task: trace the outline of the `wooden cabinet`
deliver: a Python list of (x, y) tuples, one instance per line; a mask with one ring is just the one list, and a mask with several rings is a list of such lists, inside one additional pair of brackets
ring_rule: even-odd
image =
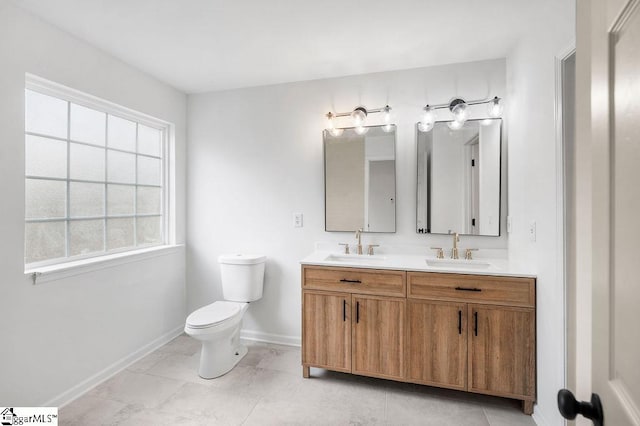
[(350, 268), (303, 267), (302, 364), (305, 377), (309, 375), (309, 366), (319, 367), (363, 375), (403, 380), (405, 373), (405, 337), (406, 271), (381, 271)]
[(302, 348), (302, 363), (338, 371), (351, 372), (351, 298), (349, 294), (329, 293), (306, 291), (303, 295), (303, 325)]
[(462, 390), (466, 390), (467, 364), (467, 313), (466, 304), (462, 303), (416, 300), (409, 299), (407, 305), (408, 313), (407, 317), (408, 369), (407, 378), (413, 382), (438, 386)]
[(353, 295), (352, 304), (354, 312), (352, 324), (352, 349), (353, 357), (352, 372), (356, 374), (396, 379), (402, 379), (404, 375), (404, 359), (405, 337), (404, 333), (405, 313), (405, 299), (384, 297)]
[(454, 274), (311, 266), (303, 266), (302, 274), (303, 304), (302, 359), (304, 376), (308, 378), (310, 366), (352, 373), (518, 399), (522, 401), (524, 412), (531, 415), (536, 394), (535, 374), (535, 279), (465, 274)]
[(533, 399), (535, 391), (535, 314), (532, 308), (517, 308), (471, 304), (468, 307), (469, 318), (473, 318), (473, 326), (469, 330), (469, 350), (468, 354), (469, 364), (469, 387), (470, 391), (522, 399)]

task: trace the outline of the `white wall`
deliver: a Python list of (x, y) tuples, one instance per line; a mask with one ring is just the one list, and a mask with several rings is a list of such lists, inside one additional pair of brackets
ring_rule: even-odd
[[(507, 61), (507, 82), (509, 99), (506, 114), (509, 119), (508, 130), (508, 168), (509, 214), (512, 219), (512, 231), (509, 235), (509, 255), (512, 260), (527, 263), (537, 270), (537, 345), (538, 403), (535, 414), (538, 424), (559, 425), (565, 424), (557, 409), (556, 394), (565, 385), (564, 290), (562, 271), (562, 246), (558, 244), (562, 236), (562, 224), (559, 220), (562, 205), (559, 201), (561, 170), (558, 165), (555, 119), (555, 57), (569, 49), (575, 36), (575, 3), (568, 0), (562, 0), (547, 15), (547, 20), (539, 25), (545, 29), (533, 37), (523, 39), (514, 49)], [(535, 242), (530, 241), (528, 232), (531, 221), (536, 221), (537, 237)]]
[(25, 71), (174, 123), (176, 127), (176, 175), (177, 241), (184, 242), (185, 226), (185, 199), (184, 195), (186, 96), (26, 13), (6, 1), (0, 1), (0, 176), (0, 193), (2, 197), (0, 216), (0, 291), (2, 302), (2, 319), (0, 323), (0, 339), (3, 343), (0, 359), (0, 401), (6, 405), (28, 406), (62, 402), (73, 394), (61, 395), (111, 366), (182, 325), (185, 317), (184, 250), (158, 257), (34, 286), (23, 273), (24, 229), (24, 104)]
[[(393, 108), (397, 126), (396, 152), (397, 170), (397, 232), (393, 234), (364, 234), (363, 243), (389, 244), (403, 243), (420, 245), (427, 255), (430, 246), (451, 247), (451, 237), (416, 234), (416, 159), (415, 126), (426, 103), (436, 104), (448, 102), (454, 94), (470, 99), (505, 95), (505, 59), (485, 61), (244, 89), (189, 96), (188, 205), (188, 250), (187, 259), (188, 309), (192, 310), (221, 298), (218, 257), (222, 252), (261, 252), (268, 256), (264, 298), (251, 304), (243, 327), (259, 337), (291, 342), (300, 341), (300, 260), (313, 251), (315, 241), (355, 242), (353, 233), (324, 233), (324, 199), (322, 133), (327, 111), (347, 111), (361, 104), (373, 109), (388, 104)], [(500, 237), (462, 237), (461, 246), (506, 248), (506, 236)], [(304, 228), (292, 228), (292, 212), (304, 212)]]

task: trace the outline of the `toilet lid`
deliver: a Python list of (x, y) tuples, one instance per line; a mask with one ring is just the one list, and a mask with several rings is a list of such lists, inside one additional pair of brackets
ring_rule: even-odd
[(195, 311), (189, 315), (186, 322), (188, 326), (195, 328), (201, 328), (211, 326), (219, 323), (231, 318), (240, 312), (243, 303), (230, 302), (226, 301), (218, 301), (203, 307)]

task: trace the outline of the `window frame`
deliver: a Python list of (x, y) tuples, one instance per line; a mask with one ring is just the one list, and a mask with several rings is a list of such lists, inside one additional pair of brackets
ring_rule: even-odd
[[(174, 141), (174, 124), (63, 85), (26, 73), (25, 78), (25, 95), (27, 90), (54, 97), (67, 102), (67, 132), (66, 139), (27, 131), (25, 121), (23, 146), (26, 150), (26, 141), (28, 136), (43, 137), (67, 143), (67, 174), (65, 178), (51, 178), (27, 175), (26, 168), (23, 173), (25, 188), (24, 192), (26, 202), (26, 179), (66, 182), (65, 216), (58, 218), (27, 218), (24, 213), (24, 263), (25, 273), (38, 274), (42, 271), (48, 271), (67, 268), (89, 263), (102, 263), (112, 258), (143, 253), (175, 245), (173, 217), (171, 175), (173, 159), (171, 157)], [(136, 206), (133, 214), (123, 215), (108, 215), (107, 190), (110, 183), (107, 179), (108, 159), (109, 151), (136, 155), (135, 165), (136, 175), (135, 183), (121, 183), (134, 188), (134, 205), (137, 206), (138, 187), (148, 187), (159, 188), (161, 193), (160, 214), (139, 214)], [(65, 222), (65, 257), (26, 263), (26, 223)], [(89, 108), (105, 114), (105, 141), (104, 146), (71, 139), (70, 128), (71, 117), (70, 112), (72, 103), (80, 106)], [(101, 148), (105, 150), (105, 181), (94, 181), (82, 179), (72, 179), (69, 173), (71, 144)], [(69, 255), (70, 224), (75, 220), (103, 220), (103, 250), (81, 255)], [(103, 202), (103, 211), (101, 216), (71, 217), (70, 204), (70, 188), (72, 182), (100, 184), (104, 185)], [(135, 152), (107, 146), (108, 116), (114, 116), (136, 123), (136, 143)], [(107, 250), (107, 222), (108, 218), (132, 218), (134, 223), (133, 234), (134, 246)], [(161, 239), (159, 243), (137, 245), (137, 217), (159, 217), (161, 222)], [(137, 175), (138, 165), (138, 156), (160, 159), (160, 185), (139, 184)], [(159, 157), (138, 152), (139, 124), (161, 131), (161, 136)], [(26, 117), (26, 96), (23, 108)]]

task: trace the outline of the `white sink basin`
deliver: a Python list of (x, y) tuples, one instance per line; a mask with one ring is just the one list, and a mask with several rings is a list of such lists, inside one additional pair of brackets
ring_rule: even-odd
[(439, 259), (435, 258), (433, 259), (426, 259), (427, 265), (431, 267), (451, 268), (460, 269), (465, 269), (478, 270), (487, 269), (492, 266), (491, 263), (485, 261), (479, 260), (453, 259)]
[(377, 265), (383, 264), (386, 260), (386, 256), (374, 255), (367, 255), (345, 254), (329, 254), (325, 259), (325, 261), (342, 263), (349, 264)]

